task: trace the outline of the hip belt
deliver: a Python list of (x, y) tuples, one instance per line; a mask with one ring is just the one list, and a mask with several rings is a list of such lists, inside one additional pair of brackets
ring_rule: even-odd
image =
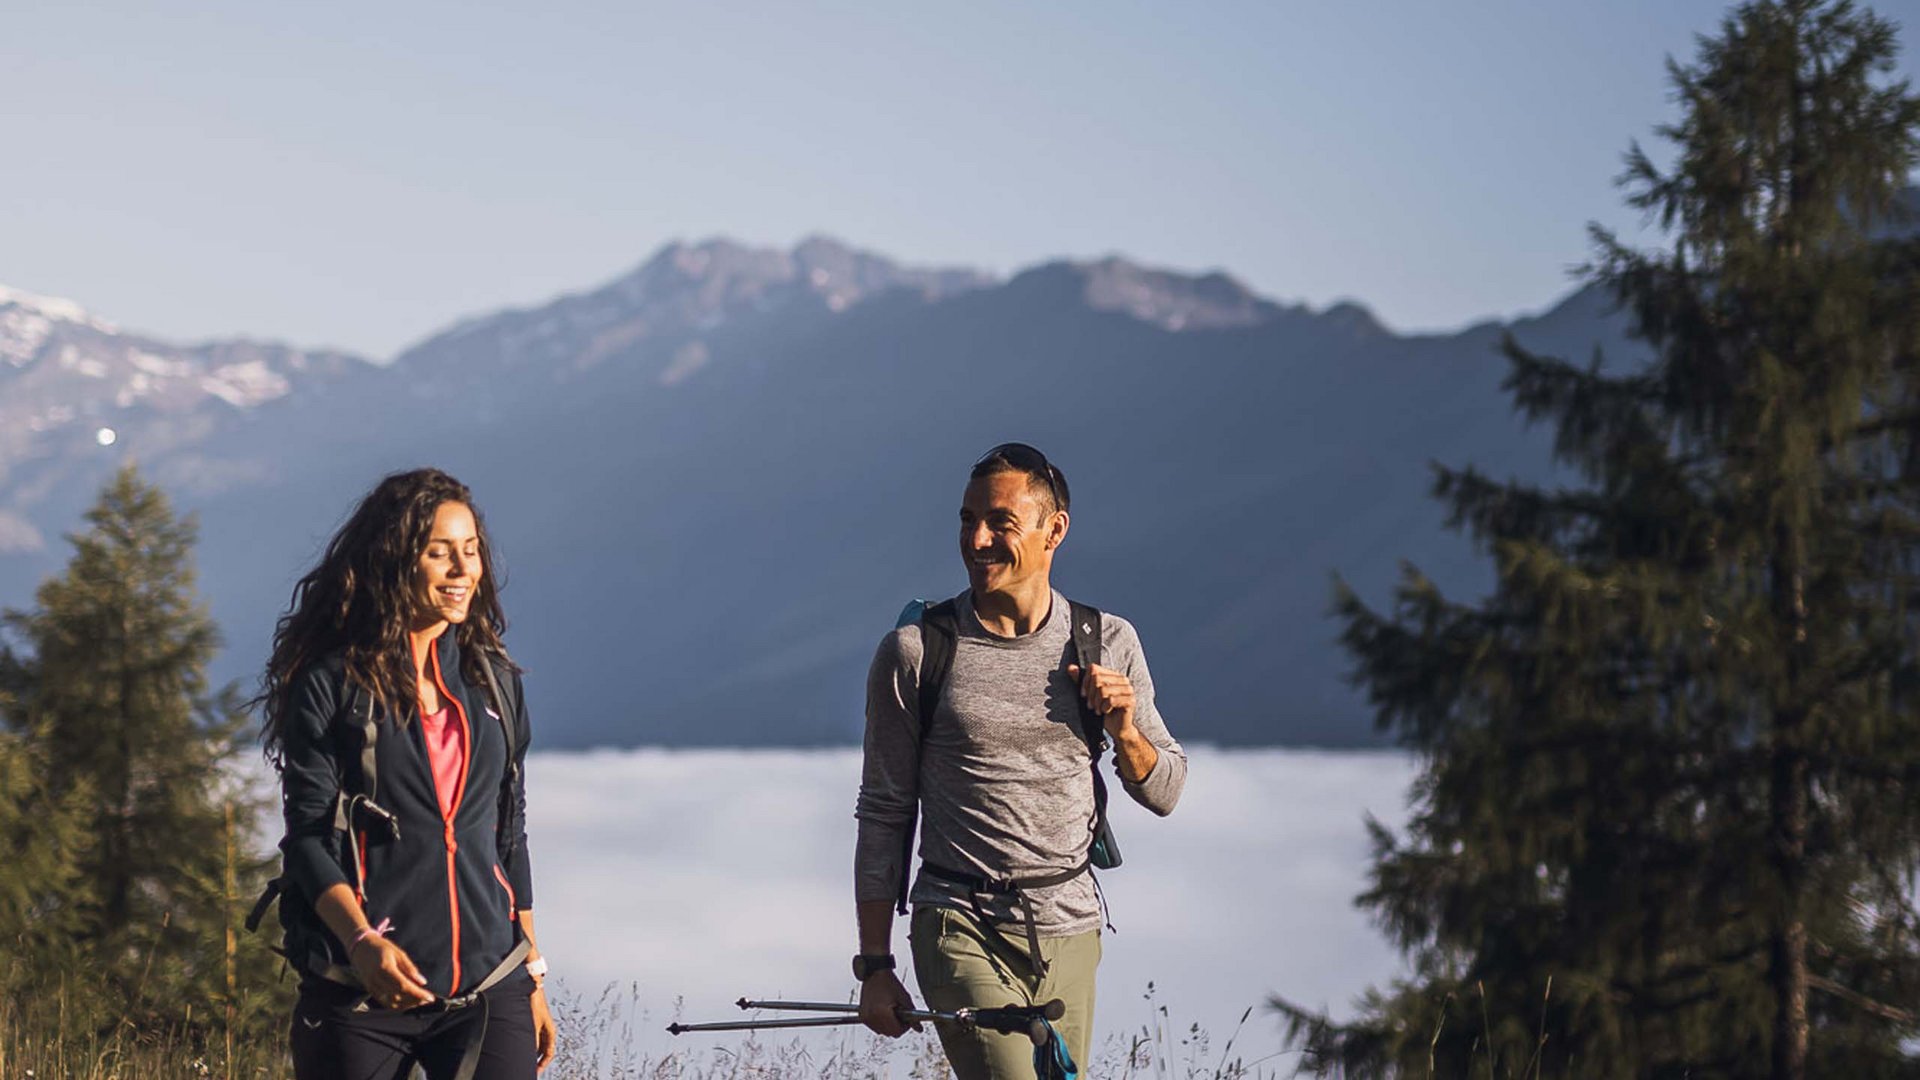
[(984, 876), (951, 869), (923, 860), (920, 871), (930, 877), (965, 887), (970, 908), (983, 930), (1011, 949), (1012, 945), (996, 926), (997, 921), (985, 911), (980, 901), (983, 896), (1004, 897), (1022, 913), (1030, 963), (1038, 976), (1045, 977), (1050, 965), (1042, 956), (1031, 903), (1026, 895), (1026, 890), (1058, 886), (1092, 871), (1092, 861), (1084, 861), (1073, 869), (1044, 875), (996, 880)]

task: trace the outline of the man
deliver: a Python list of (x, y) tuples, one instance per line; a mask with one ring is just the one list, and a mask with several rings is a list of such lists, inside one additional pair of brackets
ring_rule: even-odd
[[(1184, 785), (1187, 761), (1154, 709), (1152, 684), (1135, 629), (1123, 619), (1095, 613), (1085, 622), (1099, 632), (1099, 662), (1078, 664), (1070, 602), (1050, 586), (1050, 566), (1069, 528), (1067, 479), (1038, 449), (1012, 442), (991, 450), (974, 465), (960, 509), (960, 546), (971, 586), (947, 607), (891, 632), (878, 648), (868, 679), (864, 770), (857, 810), (856, 881), (861, 1019), (876, 1032), (895, 1038), (906, 1029), (894, 1011), (914, 1006), (896, 971), (891, 946), (894, 903), (911, 868), (908, 845), (919, 808), (922, 867), (912, 889), (911, 949), (921, 993), (932, 1010), (1064, 1001), (1066, 1014), (1057, 1025), (1075, 1061), (1084, 1068), (1090, 1043), (1103, 911), (1089, 867), (1098, 778), (1089, 764), (1088, 726), (1104, 727), (1125, 792), (1158, 815), (1170, 814)], [(1032, 1047), (1026, 1038), (940, 1026), (939, 1035), (958, 1080), (1033, 1078)], [(951, 640), (950, 662), (929, 716), (921, 716), (921, 673), (928, 645)], [(949, 638), (926, 628), (938, 613), (952, 633)]]

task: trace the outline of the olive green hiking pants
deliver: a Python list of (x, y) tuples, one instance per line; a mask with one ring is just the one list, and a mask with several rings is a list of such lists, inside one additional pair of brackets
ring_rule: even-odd
[[(1055, 1025), (1084, 1077), (1091, 1040), (1096, 970), (1102, 954), (1100, 931), (1040, 940), (1041, 955), (1049, 966), (1045, 977), (1035, 974), (1024, 937), (1017, 925), (1002, 930), (1005, 942), (983, 931), (974, 916), (956, 908), (916, 906), (911, 919), (910, 942), (918, 984), (927, 1008), (939, 1011), (1042, 1003), (1059, 997), (1067, 1010)], [(1033, 1045), (1025, 1035), (1008, 1035), (987, 1031), (962, 1031), (945, 1024), (935, 1026), (957, 1080), (1034, 1080)]]

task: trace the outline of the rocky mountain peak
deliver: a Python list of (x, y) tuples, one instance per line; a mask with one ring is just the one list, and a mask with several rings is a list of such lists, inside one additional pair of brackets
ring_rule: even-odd
[(111, 324), (94, 317), (78, 304), (68, 300), (38, 295), (0, 285), (0, 361), (17, 369), (33, 361), (50, 339), (61, 330), (79, 329), (110, 334), (117, 331)]
[(824, 235), (807, 236), (791, 250), (748, 246), (721, 236), (693, 244), (668, 243), (633, 272), (600, 292), (616, 291), (633, 302), (646, 304), (678, 299), (691, 289), (710, 312), (740, 302), (763, 311), (779, 293), (816, 296), (838, 312), (872, 295), (894, 288), (910, 288), (931, 299), (992, 284), (992, 277), (969, 270), (910, 268)]
[(1257, 325), (1268, 320), (1276, 311), (1275, 305), (1260, 299), (1234, 278), (1219, 271), (1193, 276), (1146, 268), (1114, 255), (1080, 267), (1086, 281), (1086, 301), (1096, 309), (1122, 312), (1171, 331), (1228, 329)]
[(1340, 302), (1318, 313), (1300, 304), (1281, 304), (1261, 297), (1236, 278), (1219, 270), (1196, 274), (1146, 267), (1121, 256), (1111, 255), (1094, 261), (1056, 261), (1022, 272), (1015, 280), (1016, 287), (1045, 293), (1058, 301), (1075, 300), (1093, 309), (1124, 315), (1169, 332), (1234, 330), (1269, 325), (1284, 321), (1309, 320), (1348, 336), (1370, 338), (1390, 335), (1366, 308), (1352, 302)]
[(298, 381), (311, 375), (326, 380), (361, 361), (343, 354), (306, 352), (275, 344), (238, 340), (180, 346), (125, 332), (73, 303), (0, 286), (0, 458), (0, 517), (0, 553), (33, 549), (40, 541), (11, 503), (58, 491), (67, 477), (106, 447), (119, 443), (153, 454), (201, 438), (215, 414), (243, 412), (291, 394)]
[[(823, 236), (813, 236), (789, 250), (749, 246), (727, 238), (668, 243), (627, 274), (593, 290), (564, 296), (542, 307), (509, 311), (468, 321), (408, 351), (402, 359), (408, 363), (471, 359), (476, 348), (510, 368), (547, 368), (559, 373), (596, 366), (615, 356), (647, 352), (653, 346), (664, 346), (677, 357), (700, 354), (696, 339), (725, 325), (785, 311), (808, 310), (836, 315), (877, 294), (904, 287), (930, 300), (989, 285), (992, 278), (969, 270), (910, 268)], [(682, 372), (689, 360), (673, 360), (668, 371)]]

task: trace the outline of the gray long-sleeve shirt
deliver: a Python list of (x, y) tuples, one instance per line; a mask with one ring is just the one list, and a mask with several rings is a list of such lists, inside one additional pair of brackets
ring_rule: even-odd
[[(1094, 801), (1078, 688), (1064, 671), (1072, 656), (1068, 601), (1055, 590), (1050, 615), (1034, 632), (1010, 638), (993, 635), (980, 624), (968, 593), (957, 598), (958, 633), (955, 654), (923, 753), (918, 708), (922, 642), (918, 623), (894, 630), (879, 645), (868, 678), (863, 778), (857, 806), (856, 901), (893, 900), (903, 873), (903, 842), (918, 803), (921, 816), (919, 854), (926, 862), (991, 879), (1032, 877), (1072, 869), (1086, 859)], [(1152, 680), (1134, 627), (1121, 617), (1103, 614), (1101, 666), (1125, 673), (1136, 690), (1135, 725), (1160, 751), (1154, 769), (1140, 781), (1121, 783), (1128, 796), (1158, 814), (1171, 813), (1184, 785), (1188, 761), (1155, 710)], [(1028, 892), (1037, 930), (1044, 936), (1064, 936), (1098, 928), (1101, 916), (1092, 878), (1084, 873), (1065, 883)], [(965, 888), (922, 873), (910, 893), (913, 904), (968, 907)], [(1017, 917), (1009, 901), (983, 896), (982, 905), (994, 919)]]

